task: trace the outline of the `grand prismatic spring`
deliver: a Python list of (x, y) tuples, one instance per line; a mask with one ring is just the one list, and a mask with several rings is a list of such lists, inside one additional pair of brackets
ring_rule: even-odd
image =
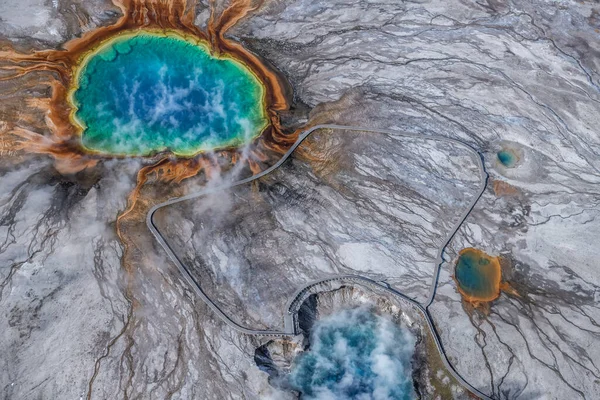
[(72, 95), (75, 108), (73, 115), (75, 123), (82, 127), (82, 144), (90, 150), (101, 153), (124, 155), (145, 155), (168, 150), (177, 155), (191, 156), (199, 152), (244, 144), (260, 135), (268, 123), (264, 103), (264, 89), (257, 77), (240, 62), (226, 57), (217, 58), (211, 55), (207, 44), (189, 36), (185, 37), (175, 32), (156, 32), (136, 31), (114, 37), (86, 56), (77, 75), (78, 81)]
[[(240, 160), (239, 146), (252, 143), (252, 148), (243, 159), (256, 174), (270, 151), (280, 155), (295, 141), (296, 133), (283, 134), (278, 113), (289, 108), (289, 90), (284, 79), (255, 55), (236, 42), (224, 36), (225, 32), (255, 7), (246, 1), (233, 1), (218, 14), (214, 9), (204, 31), (194, 24), (196, 2), (181, 1), (156, 4), (142, 1), (114, 1), (124, 14), (116, 23), (89, 32), (64, 44), (61, 50), (35, 51), (28, 55), (11, 49), (2, 50), (0, 54), (9, 64), (2, 67), (5, 73), (0, 80), (24, 79), (40, 84), (33, 73), (45, 73), (45, 80), (52, 90), (51, 98), (31, 100), (26, 105), (34, 116), (36, 110), (45, 112), (46, 127), (39, 123), (22, 126), (17, 115), (23, 115), (23, 109), (7, 110), (9, 118), (18, 122), (8, 125), (5, 147), (11, 150), (48, 154), (54, 158), (57, 170), (64, 173), (74, 173), (93, 166), (104, 159), (127, 156), (146, 157), (150, 165), (143, 166), (138, 177), (139, 185), (146, 183), (148, 173), (157, 172), (159, 181), (180, 181), (204, 171), (233, 164)], [(205, 155), (216, 150), (219, 154)]]
[[(1, 67), (5, 73), (0, 79), (6, 81), (20, 79), (37, 85), (45, 81), (51, 89), (51, 98), (30, 100), (26, 103), (28, 124), (22, 125), (24, 109), (17, 107), (5, 110), (9, 120), (17, 121), (6, 126), (4, 150), (46, 154), (53, 156), (56, 170), (64, 174), (70, 174), (94, 167), (104, 160), (137, 156), (142, 163), (137, 175), (137, 184), (128, 197), (129, 206), (119, 215), (117, 229), (120, 238), (123, 219), (133, 211), (148, 179), (160, 182), (177, 182), (198, 175), (207, 177), (240, 163), (254, 175), (279, 158), (296, 139), (297, 131), (284, 133), (279, 120), (279, 113), (290, 108), (290, 91), (284, 78), (240, 44), (224, 36), (225, 32), (256, 7), (248, 2), (235, 0), (219, 11), (212, 9), (205, 31), (194, 25), (197, 3), (182, 1), (158, 3), (114, 0), (124, 14), (112, 25), (100, 27), (64, 44), (60, 50), (35, 51), (27, 54), (8, 48), (0, 52), (7, 64)], [(138, 221), (145, 210), (136, 211)]]

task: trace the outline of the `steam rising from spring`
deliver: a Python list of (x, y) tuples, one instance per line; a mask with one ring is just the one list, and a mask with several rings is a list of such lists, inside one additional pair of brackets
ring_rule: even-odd
[(406, 400), (414, 398), (411, 361), (415, 345), (415, 338), (410, 331), (398, 326), (389, 319), (375, 315), (369, 309), (362, 307), (351, 310), (345, 310), (318, 321), (312, 329), (310, 338), (311, 348), (307, 353), (300, 355), (294, 366), (289, 380), (292, 386), (303, 393), (303, 398), (324, 400), (369, 399), (378, 400), (391, 399)]

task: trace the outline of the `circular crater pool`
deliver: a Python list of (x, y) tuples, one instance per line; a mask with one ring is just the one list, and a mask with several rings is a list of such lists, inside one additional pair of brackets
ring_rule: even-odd
[(500, 262), (498, 257), (493, 257), (480, 250), (473, 248), (467, 248), (460, 251), (456, 264), (454, 277), (457, 283), (458, 289), (464, 299), (470, 302), (488, 302), (496, 299), (500, 294), (502, 274)]
[(82, 58), (75, 75), (74, 83), (69, 97), (73, 107), (71, 119), (80, 128), (82, 145), (91, 152), (123, 156), (145, 156), (167, 151), (179, 156), (190, 156), (205, 151), (242, 145), (251, 141), (262, 133), (268, 124), (265, 102), (265, 88), (259, 80), (242, 62), (227, 56), (214, 56), (206, 43), (196, 38), (173, 31), (142, 31), (120, 34), (106, 41)]

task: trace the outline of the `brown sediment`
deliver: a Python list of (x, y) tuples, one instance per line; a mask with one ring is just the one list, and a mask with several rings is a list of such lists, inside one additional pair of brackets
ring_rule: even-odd
[[(128, 205), (125, 211), (120, 214), (117, 219), (117, 233), (120, 239), (123, 239), (121, 229), (121, 223), (134, 209), (139, 199), (142, 188), (148, 181), (153, 176), (155, 181), (166, 183), (172, 182), (179, 183), (185, 179), (197, 175), (202, 171), (206, 172), (208, 180), (214, 174), (220, 173), (220, 167), (214, 157), (205, 156), (187, 159), (176, 159), (172, 157), (166, 157), (159, 160), (155, 163), (141, 168), (138, 172), (136, 185), (134, 189), (128, 196)], [(140, 211), (145, 214), (147, 210), (147, 207)]]
[(494, 191), (495, 195), (499, 197), (504, 196), (518, 196), (520, 193), (519, 189), (513, 186), (506, 182), (499, 180), (493, 180), (492, 186)]
[(353, 159), (347, 155), (351, 152), (353, 138), (357, 135), (364, 135), (367, 133), (357, 132), (333, 134), (332, 130), (328, 129), (319, 129), (306, 138), (296, 151), (296, 157), (310, 166), (313, 173), (331, 187), (343, 194), (349, 194), (350, 188), (338, 179), (338, 175), (341, 171), (348, 170), (352, 165)]

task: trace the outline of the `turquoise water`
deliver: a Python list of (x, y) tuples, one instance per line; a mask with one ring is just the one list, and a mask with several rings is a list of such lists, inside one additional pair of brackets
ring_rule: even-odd
[(352, 310), (346, 310), (318, 321), (311, 331), (310, 340), (311, 346), (309, 351), (299, 356), (294, 365), (289, 379), (292, 387), (301, 392), (303, 399), (391, 399), (406, 400), (415, 398), (413, 387), (411, 362), (415, 345), (415, 338), (409, 331), (398, 326), (389, 320), (372, 313), (367, 309), (359, 308)]
[(493, 264), (489, 257), (484, 253), (475, 249), (466, 249), (461, 252), (455, 268), (455, 277), (459, 284), (461, 290), (473, 299), (485, 300), (495, 297), (497, 294), (500, 275), (499, 265)]
[(200, 151), (240, 144), (250, 141), (261, 133), (267, 123), (263, 100), (264, 90), (257, 78), (238, 61), (212, 57), (206, 49), (178, 35), (145, 32), (119, 37), (106, 44), (82, 64), (78, 88), (73, 95), (73, 101), (77, 109), (75, 117), (85, 128), (82, 134), (82, 142), (86, 148), (104, 153), (127, 155), (146, 155), (167, 150), (179, 155), (192, 155)]
[(508, 167), (512, 167), (516, 164), (517, 160), (516, 156), (512, 151), (508, 150), (502, 150), (497, 153), (497, 156), (499, 160), (504, 166)]
[(465, 253), (459, 257), (455, 272), (456, 279), (460, 282), (461, 288), (468, 292), (477, 293), (484, 291), (489, 280), (486, 277), (482, 272), (482, 269), (489, 265), (489, 260), (481, 258), (475, 253)]

